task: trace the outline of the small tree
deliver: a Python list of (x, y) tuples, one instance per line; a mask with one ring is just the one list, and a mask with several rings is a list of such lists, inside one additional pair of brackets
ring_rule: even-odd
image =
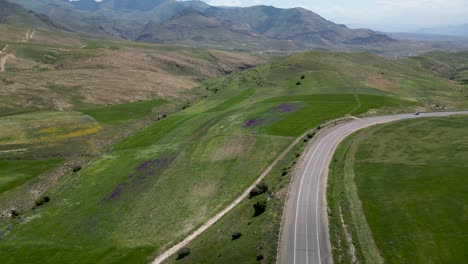
[(296, 86), (299, 86), (303, 84), (299, 81), (299, 82), (296, 83)]
[(45, 202), (44, 198), (42, 197), (41, 197), (37, 199), (36, 198), (35, 205), (39, 207), (40, 206), (44, 204)]
[(267, 203), (265, 200), (261, 200), (263, 201), (258, 201), (253, 205), (254, 211), (254, 217), (258, 216), (265, 212), (266, 211)]
[(48, 196), (44, 196), (39, 198), (35, 201), (35, 205), (38, 207), (44, 204), (45, 203), (51, 202), (50, 201), (50, 197)]
[(265, 183), (259, 183), (261, 184), (257, 185), (257, 188), (262, 192), (260, 193), (264, 193), (268, 192), (268, 185)]
[(240, 238), (242, 235), (240, 232), (235, 232), (237, 233), (232, 234), (232, 240), (236, 240)]
[(189, 255), (190, 255), (191, 252), (189, 248), (186, 247), (181, 249), (177, 252), (177, 260), (179, 260), (184, 258)]
[(302, 75), (301, 78), (303, 81), (305, 79), (305, 75)]
[(263, 183), (260, 183), (250, 191), (249, 195), (249, 199), (262, 194), (268, 192), (268, 188), (267, 184)]
[(19, 212), (15, 210), (11, 210), (11, 217), (14, 218), (18, 216), (19, 216)]
[(256, 258), (257, 261), (259, 262), (263, 260), (264, 258), (263, 254), (258, 254)]

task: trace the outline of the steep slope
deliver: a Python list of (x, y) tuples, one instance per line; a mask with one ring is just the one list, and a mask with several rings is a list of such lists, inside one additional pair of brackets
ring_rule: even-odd
[(38, 14), (34, 12), (25, 9), (19, 5), (5, 1), (6, 0), (0, 0), (0, 24), (9, 24), (27, 27), (38, 28), (47, 30), (52, 31), (65, 30), (69, 30), (61, 25), (53, 21), (45, 15)]
[(325, 19), (313, 12), (302, 8), (286, 9), (281, 9), (270, 6), (257, 6), (246, 8), (226, 8), (212, 7), (206, 10), (206, 14), (218, 17), (234, 25), (238, 28), (255, 32), (269, 38), (281, 40), (290, 40), (307, 45), (340, 45), (344, 44), (361, 45), (393, 42), (394, 40), (383, 34), (381, 34), (365, 29), (359, 29), (355, 30), (347, 28), (345, 25), (338, 25)]
[(247, 30), (233, 28), (229, 23), (212, 16), (208, 16), (194, 9), (186, 9), (178, 15), (163, 23), (149, 22), (145, 27), (141, 34), (136, 40), (142, 42), (165, 43), (205, 46), (214, 46), (222, 48), (253, 49), (257, 47), (275, 49), (292, 49), (297, 48), (294, 44), (281, 41), (272, 40)]
[[(356, 46), (392, 43), (396, 41), (385, 35), (365, 29), (350, 29), (343, 25), (338, 25), (323, 18), (311, 11), (302, 8), (282, 9), (269, 6), (259, 6), (244, 8), (211, 7), (207, 4), (201, 1), (153, 0), (134, 1), (126, 0), (105, 0), (99, 3), (92, 0), (83, 0), (69, 2), (65, 0), (39, 0), (34, 3), (24, 0), (11, 0), (46, 14), (59, 21), (63, 21), (73, 28), (77, 28), (81, 31), (94, 34), (113, 35), (123, 38), (146, 42), (167, 43), (175, 43), (193, 45), (216, 45), (225, 47), (229, 44), (242, 43), (240, 47), (245, 49), (264, 50), (274, 49), (279, 50), (315, 49), (340, 50), (347, 50), (351, 46)], [(231, 49), (238, 49), (239, 45), (234, 45)]]
[(419, 61), (422, 67), (430, 71), (439, 76), (441, 76), (451, 80), (453, 80), (465, 85), (468, 85), (468, 51), (448, 53), (450, 52), (435, 51), (437, 52), (432, 52), (426, 53), (414, 58), (414, 59)]
[(133, 32), (135, 28), (139, 28), (143, 26), (143, 24), (133, 21), (128, 21), (120, 19), (113, 19), (106, 16), (95, 13), (88, 10), (79, 10), (70, 2), (66, 0), (40, 0), (36, 1), (24, 0), (7, 0), (10, 2), (20, 5), (29, 10), (31, 10), (38, 14), (43, 14), (55, 21), (78, 33), (86, 36), (110, 38), (128, 38), (127, 36), (129, 32)]

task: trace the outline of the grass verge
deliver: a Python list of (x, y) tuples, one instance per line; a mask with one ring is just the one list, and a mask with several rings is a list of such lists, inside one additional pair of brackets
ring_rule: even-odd
[[(402, 121), (371, 128), (358, 133), (344, 141), (339, 147), (330, 171), (328, 194), (330, 225), (330, 232), (335, 263), (352, 263), (357, 261), (364, 263), (460, 263), (467, 259), (466, 249), (466, 217), (459, 213), (466, 211), (468, 202), (465, 190), (468, 185), (466, 174), (467, 157), (466, 152), (468, 141), (464, 135), (468, 126), (466, 117), (436, 118)], [(340, 221), (341, 214), (345, 224)], [(383, 259), (377, 257), (379, 252)]]

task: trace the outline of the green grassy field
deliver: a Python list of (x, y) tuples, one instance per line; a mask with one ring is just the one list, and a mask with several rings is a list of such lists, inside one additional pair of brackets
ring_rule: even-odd
[[(43, 263), (74, 263), (78, 259), (83, 263), (142, 263), (179, 241), (232, 201), (300, 134), (328, 120), (349, 114), (382, 113), (408, 111), (427, 102), (428, 95), (419, 90), (415, 93), (424, 94), (420, 101), (406, 100), (411, 94), (397, 89), (392, 90), (389, 83), (371, 85), (368, 78), (356, 74), (364, 72), (379, 76), (384, 70), (387, 76), (399, 76), (404, 72), (416, 88), (422, 81), (414, 80), (429, 74), (409, 70), (408, 65), (365, 54), (327, 53), (312, 53), (279, 59), (259, 67), (204, 82), (200, 88), (187, 92), (190, 98), (199, 97), (187, 109), (174, 113), (168, 113), (164, 119), (144, 119), (150, 124), (126, 131), (130, 134), (99, 155), (91, 156), (80, 172), (66, 174), (56, 187), (46, 192), (52, 201), (34, 210), (23, 210), (20, 218), (0, 220), (0, 231), (3, 235), (0, 241), (0, 262), (29, 263), (33, 260)], [(238, 221), (232, 213), (219, 225), (231, 225), (245, 233), (246, 243), (237, 243), (235, 248), (246, 254), (245, 259), (249, 261), (260, 252), (252, 246), (261, 242), (265, 258), (274, 259), (276, 247), (275, 239), (278, 222), (282, 200), (278, 198), (271, 203), (270, 211), (258, 218), (249, 220), (251, 201), (246, 201), (236, 212), (245, 217)], [(154, 110), (164, 106), (160, 100), (82, 110), (88, 115), (82, 115), (105, 129), (102, 133), (125, 128), (129, 121), (138, 121)], [(222, 251), (220, 259), (234, 259), (225, 236), (216, 238), (216, 232), (210, 230), (206, 238), (214, 248), (213, 259), (218, 249)], [(279, 167), (267, 181), (280, 198), (288, 180), (278, 177)], [(443, 101), (461, 103), (449, 93), (457, 86), (444, 83)], [(90, 51), (101, 49), (92, 43)], [(315, 73), (322, 70), (329, 72), (323, 75)], [(196, 244), (202, 253), (201, 241)], [(304, 81), (301, 85), (295, 85), (299, 79)], [(444, 81), (431, 76), (437, 83)]]
[[(257, 257), (262, 255), (264, 263), (274, 263), (276, 256), (276, 241), (278, 240), (282, 214), (281, 213), (286, 197), (288, 186), (292, 172), (286, 175), (282, 175), (283, 168), (292, 168), (297, 161), (296, 153), (301, 153), (306, 143), (300, 142), (278, 163), (262, 182), (268, 186), (268, 192), (244, 201), (236, 207), (206, 232), (187, 246), (191, 250), (191, 254), (187, 257), (181, 260), (176, 260), (177, 254), (171, 257), (164, 263), (258, 263)], [(268, 199), (266, 212), (257, 217), (253, 217), (254, 213), (253, 204), (264, 199)], [(234, 240), (231, 236), (236, 233), (241, 233), (241, 238)]]
[(99, 132), (102, 128), (94, 119), (90, 117), (77, 112), (37, 112), (33, 113), (23, 114), (4, 117), (0, 117), (0, 147), (5, 148), (12, 145), (15, 146), (34, 144), (45, 144), (59, 140), (79, 137), (92, 134)]
[(116, 105), (91, 109), (82, 110), (82, 112), (94, 118), (98, 121), (104, 123), (112, 124), (116, 124), (131, 120), (135, 120), (140, 119), (150, 114), (154, 108), (161, 106), (168, 102), (164, 101), (166, 100), (156, 99), (157, 100), (152, 100), (130, 103)]
[(64, 161), (61, 159), (50, 159), (46, 160), (0, 160), (0, 193), (1, 193), (14, 188), (30, 180), (48, 170), (54, 167)]
[[(464, 250), (467, 246), (466, 239), (466, 218), (462, 212), (467, 210), (467, 202), (466, 189), (468, 185), (466, 171), (467, 157), (466, 153), (468, 142), (465, 136), (468, 126), (466, 116), (446, 118), (434, 118), (400, 122), (366, 130), (344, 143), (335, 158), (341, 161), (345, 158), (341, 153), (345, 150), (346, 155), (354, 155), (334, 169), (343, 173), (334, 174), (332, 169), (329, 198), (332, 208), (331, 228), (334, 247), (334, 258), (336, 263), (348, 263), (350, 257), (345, 254), (348, 247), (343, 236), (342, 226), (338, 223), (336, 209), (341, 205), (349, 232), (353, 234), (353, 241), (357, 248), (357, 256), (367, 262), (373, 257), (368, 254), (376, 249), (372, 249), (374, 242), (378, 253), (386, 263), (462, 263), (468, 256)], [(353, 191), (357, 193), (362, 205), (362, 209), (370, 229), (366, 231), (362, 224), (359, 216), (353, 215), (354, 211), (362, 213), (358, 207), (349, 207), (360, 203), (353, 200)], [(341, 186), (338, 178), (345, 174), (345, 184), (355, 185), (355, 189)], [(355, 174), (354, 179), (347, 176), (349, 165)], [(349, 147), (356, 143), (355, 149)]]

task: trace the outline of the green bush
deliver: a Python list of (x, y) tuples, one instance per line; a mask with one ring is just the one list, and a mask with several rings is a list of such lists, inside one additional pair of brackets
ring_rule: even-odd
[(254, 217), (258, 216), (265, 212), (266, 211), (267, 203), (265, 200), (261, 200), (263, 201), (258, 201), (253, 205), (254, 211)]
[(50, 201), (50, 197), (48, 196), (44, 196), (39, 198), (35, 201), (35, 205), (38, 207), (41, 206), (45, 203), (51, 202)]
[(251, 190), (249, 195), (249, 199), (262, 194), (268, 192), (268, 188), (267, 184), (263, 183), (261, 183), (259, 184)]
[(177, 253), (177, 260), (179, 260), (184, 258), (189, 255), (190, 255), (191, 251), (189, 248), (184, 248), (180, 249)]
[(232, 234), (232, 240), (236, 240), (240, 238), (242, 235), (240, 232), (235, 232), (237, 233)]

